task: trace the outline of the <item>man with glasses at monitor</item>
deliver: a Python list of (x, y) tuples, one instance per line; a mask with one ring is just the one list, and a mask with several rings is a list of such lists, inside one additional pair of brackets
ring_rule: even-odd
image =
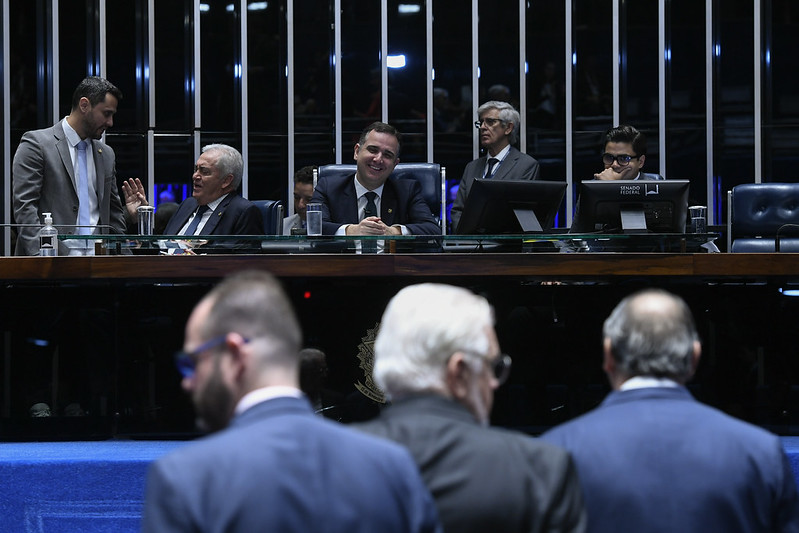
[(646, 136), (635, 128), (628, 125), (620, 125), (610, 129), (606, 133), (602, 161), (604, 165), (604, 170), (594, 175), (594, 179), (601, 180), (662, 180), (665, 178), (658, 174), (641, 172), (641, 168), (645, 165), (647, 146)]
[(485, 155), (468, 163), (465, 168), (451, 211), (452, 232), (456, 233), (471, 186), (476, 178), (485, 178), (507, 180), (534, 180), (540, 177), (540, 167), (538, 161), (514, 147), (517, 141), (520, 128), (520, 114), (511, 104), (501, 101), (488, 101), (478, 108), (478, 119), (474, 124), (478, 128), (481, 147), (485, 149)]
[(537, 531), (566, 532), (584, 531), (585, 523), (581, 491), (570, 456), (560, 449), (523, 434), (488, 426), (495, 389), (505, 381), (510, 370), (511, 358), (501, 353), (493, 323), (493, 311), (486, 299), (460, 287), (427, 283), (403, 288), (387, 305), (375, 343), (374, 380), (392, 402), (377, 419), (357, 426), (362, 430), (400, 442), (410, 450), (435, 501), (444, 531), (464, 533)]

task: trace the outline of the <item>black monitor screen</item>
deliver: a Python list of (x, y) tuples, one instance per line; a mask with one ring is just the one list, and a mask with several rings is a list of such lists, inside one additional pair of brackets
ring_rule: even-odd
[(556, 214), (561, 204), (567, 186), (566, 182), (535, 180), (509, 180), (475, 179), (469, 192), (461, 219), (457, 229), (457, 234), (468, 235), (482, 235), (542, 232), (551, 229)]
[(581, 182), (575, 216), (570, 233), (630, 233), (641, 232), (664, 233), (684, 233), (687, 219), (688, 199), (690, 180), (617, 180), (613, 181), (589, 180)]

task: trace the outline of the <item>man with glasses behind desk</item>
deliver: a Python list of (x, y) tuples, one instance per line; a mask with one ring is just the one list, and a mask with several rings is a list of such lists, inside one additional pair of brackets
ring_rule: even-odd
[(474, 123), (479, 131), (480, 145), (485, 151), (485, 155), (468, 163), (465, 168), (451, 211), (452, 233), (456, 233), (459, 222), (472, 184), (476, 178), (483, 178), (507, 180), (534, 180), (540, 177), (540, 167), (538, 161), (513, 146), (517, 142), (520, 129), (520, 114), (510, 103), (499, 101), (488, 101), (478, 108), (478, 120)]
[(605, 135), (605, 141), (602, 159), (604, 166), (604, 170), (594, 175), (594, 179), (601, 180), (661, 180), (665, 178), (657, 174), (640, 172), (646, 160), (647, 143), (645, 135), (632, 126), (626, 125), (620, 125), (608, 130)]

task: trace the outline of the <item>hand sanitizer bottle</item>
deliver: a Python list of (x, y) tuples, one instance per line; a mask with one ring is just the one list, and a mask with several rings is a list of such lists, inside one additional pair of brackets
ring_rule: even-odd
[(58, 256), (58, 241), (57, 237), (58, 233), (57, 229), (53, 225), (53, 220), (50, 212), (44, 214), (44, 227), (39, 231), (40, 247), (40, 256)]

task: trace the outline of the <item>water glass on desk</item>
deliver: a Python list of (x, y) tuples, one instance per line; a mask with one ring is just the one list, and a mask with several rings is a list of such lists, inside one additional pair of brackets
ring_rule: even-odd
[(139, 235), (153, 235), (154, 215), (154, 206), (140, 206), (137, 208), (138, 218), (138, 223)]
[(707, 212), (707, 206), (689, 206), (690, 220), (690, 229), (692, 233), (696, 233), (703, 234), (707, 232), (706, 216)]
[(307, 205), (306, 212), (306, 217), (307, 235), (322, 235), (322, 203), (311, 203)]

